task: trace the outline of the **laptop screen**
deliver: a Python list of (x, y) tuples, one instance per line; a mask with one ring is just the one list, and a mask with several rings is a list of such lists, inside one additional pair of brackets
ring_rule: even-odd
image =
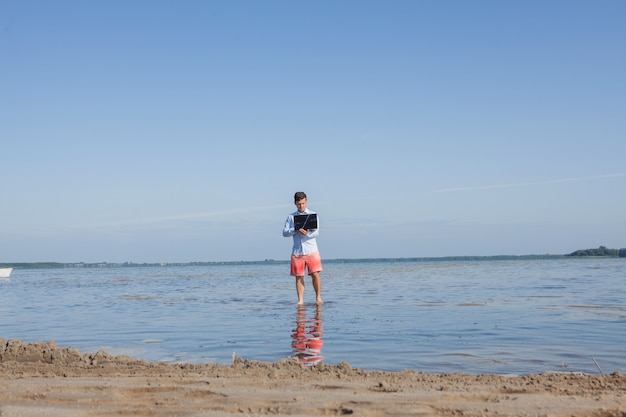
[(312, 229), (317, 229), (318, 226), (317, 221), (317, 214), (305, 214), (301, 215), (294, 215), (294, 222), (295, 230), (303, 229), (307, 230)]

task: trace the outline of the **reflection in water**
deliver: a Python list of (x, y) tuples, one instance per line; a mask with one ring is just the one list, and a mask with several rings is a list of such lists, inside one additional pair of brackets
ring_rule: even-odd
[(299, 361), (307, 366), (311, 366), (320, 362), (325, 358), (321, 355), (323, 346), (322, 333), (322, 322), (321, 315), (322, 309), (321, 305), (315, 305), (315, 316), (307, 319), (307, 315), (306, 306), (302, 305), (298, 305), (294, 330), (292, 332), (292, 348), (294, 356), (298, 358)]

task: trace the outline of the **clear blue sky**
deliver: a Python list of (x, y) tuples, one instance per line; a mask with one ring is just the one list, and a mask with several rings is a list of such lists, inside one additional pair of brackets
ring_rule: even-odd
[(301, 189), (309, 195), (309, 207), (319, 213), (321, 228), (318, 242), (323, 258), (409, 257), (563, 253), (600, 246), (626, 248), (626, 3), (622, 1), (153, 1), (56, 1), (0, 0), (0, 262), (165, 262), (288, 259), (292, 242), (280, 234), (286, 216), (294, 210), (292, 194)]

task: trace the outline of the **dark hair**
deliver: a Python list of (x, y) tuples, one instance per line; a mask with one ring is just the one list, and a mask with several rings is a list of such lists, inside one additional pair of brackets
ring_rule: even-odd
[(297, 202), (303, 199), (306, 199), (307, 197), (305, 193), (301, 191), (294, 193), (294, 202), (298, 203)]

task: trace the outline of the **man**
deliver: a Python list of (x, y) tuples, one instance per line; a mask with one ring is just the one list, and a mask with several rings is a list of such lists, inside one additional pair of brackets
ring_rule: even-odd
[(316, 238), (319, 234), (319, 219), (317, 228), (308, 230), (303, 228), (296, 230), (295, 227), (294, 216), (301, 215), (316, 214), (315, 212), (307, 209), (307, 195), (303, 192), (296, 192), (293, 199), (297, 209), (298, 210), (288, 216), (283, 229), (283, 237), (293, 237), (293, 246), (292, 250), (290, 275), (295, 276), (298, 301), (299, 306), (304, 304), (304, 290), (305, 286), (304, 281), (305, 269), (312, 278), (312, 284), (316, 294), (316, 303), (319, 305), (323, 303), (321, 296), (321, 278), (319, 274), (322, 270), (321, 260), (316, 242)]

